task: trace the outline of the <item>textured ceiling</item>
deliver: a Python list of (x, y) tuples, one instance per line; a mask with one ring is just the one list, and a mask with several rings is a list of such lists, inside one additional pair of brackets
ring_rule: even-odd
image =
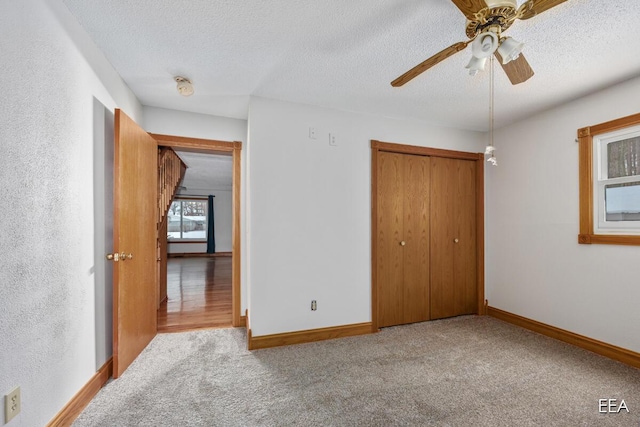
[[(470, 47), (441, 63), (401, 88), (391, 88), (390, 81), (433, 54), (459, 41), (465, 41), (465, 18), (450, 0), (325, 0), (305, 1), (283, 0), (219, 0), (215, 1), (157, 0), (63, 0), (68, 7), (144, 105), (246, 119), (249, 96), (253, 95), (301, 103), (402, 118), (415, 118), (441, 125), (473, 130), (488, 130), (489, 72), (470, 77), (464, 67), (470, 56)], [(515, 22), (506, 34), (525, 42), (524, 54), (536, 73), (531, 80), (513, 87), (497, 64), (495, 108), (496, 126), (502, 126), (537, 112), (627, 79), (640, 75), (640, 10), (637, 0), (570, 0), (529, 20)], [(172, 78), (176, 74), (192, 79), (196, 93), (187, 99), (178, 95)]]
[(228, 155), (207, 154), (194, 152), (189, 152), (176, 150), (176, 152), (187, 166), (185, 175), (178, 192), (179, 195), (197, 195), (195, 196), (207, 195), (216, 190), (228, 191), (232, 191), (232, 157)]

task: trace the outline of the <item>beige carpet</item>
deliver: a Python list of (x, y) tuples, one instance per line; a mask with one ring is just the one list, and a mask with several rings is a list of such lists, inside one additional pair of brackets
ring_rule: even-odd
[[(493, 426), (640, 426), (640, 370), (487, 317), (466, 316), (384, 329), (378, 334), (250, 352), (246, 350), (246, 335), (243, 329), (210, 330), (158, 335), (121, 378), (106, 385), (75, 422), (74, 426)], [(624, 399), (629, 412), (599, 414), (599, 399)]]

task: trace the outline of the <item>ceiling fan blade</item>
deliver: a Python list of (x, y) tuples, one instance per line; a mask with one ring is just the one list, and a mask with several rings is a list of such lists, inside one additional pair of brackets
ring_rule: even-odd
[(483, 9), (487, 7), (485, 0), (451, 0), (461, 11), (467, 18), (471, 20), (474, 16), (474, 14)]
[(509, 62), (506, 64), (502, 64), (502, 59), (499, 53), (496, 50), (495, 55), (512, 84), (515, 85), (522, 83), (526, 81), (534, 75), (534, 72), (527, 61), (521, 53), (518, 58)]
[(414, 67), (391, 82), (392, 87), (398, 87), (403, 85), (440, 62), (465, 48), (470, 41), (465, 42), (459, 42), (441, 51)]
[[(543, 12), (564, 2), (568, 0), (530, 0), (520, 7), (526, 7), (526, 11), (520, 19), (526, 20), (531, 18)], [(528, 6), (524, 5), (531, 4)]]

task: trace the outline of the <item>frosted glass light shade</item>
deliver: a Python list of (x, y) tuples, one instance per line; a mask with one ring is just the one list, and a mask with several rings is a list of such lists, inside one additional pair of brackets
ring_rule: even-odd
[(509, 62), (518, 58), (524, 46), (524, 43), (517, 41), (511, 37), (506, 37), (502, 42), (498, 48), (498, 52), (502, 58), (502, 63), (506, 64)]
[(465, 68), (469, 69), (469, 74), (473, 76), (474, 75), (476, 75), (478, 71), (483, 71), (485, 67), (485, 64), (487, 60), (487, 58), (478, 58), (474, 56), (472, 56), (469, 62), (466, 66)]
[(499, 43), (498, 36), (494, 32), (490, 31), (486, 31), (476, 37), (472, 44), (472, 53), (474, 57), (479, 58), (486, 58), (495, 52), (498, 47)]

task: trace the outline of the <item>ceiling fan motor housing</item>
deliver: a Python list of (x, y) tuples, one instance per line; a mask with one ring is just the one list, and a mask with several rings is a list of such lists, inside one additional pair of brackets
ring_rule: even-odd
[(517, 1), (515, 0), (485, 0), (485, 4), (486, 3), (488, 8), (505, 7), (511, 7), (515, 9), (517, 9)]
[(467, 21), (466, 34), (469, 38), (473, 39), (479, 34), (484, 32), (490, 29), (496, 32), (499, 36), (501, 32), (507, 30), (516, 19), (518, 9), (516, 0), (486, 0), (487, 7), (477, 12), (473, 18)]

